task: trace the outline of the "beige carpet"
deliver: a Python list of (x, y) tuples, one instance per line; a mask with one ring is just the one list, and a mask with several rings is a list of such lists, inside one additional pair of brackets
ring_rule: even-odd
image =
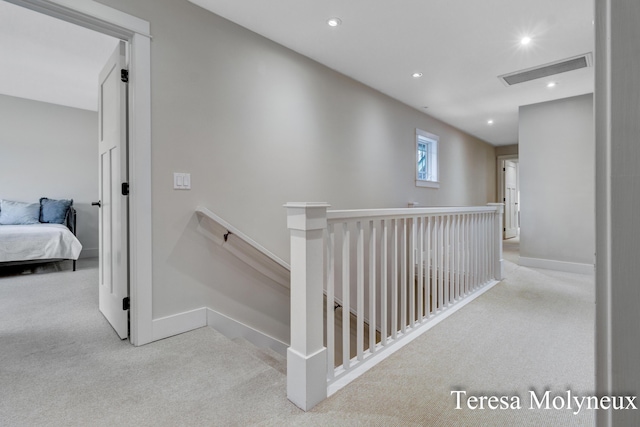
[[(592, 277), (520, 267), (507, 260), (504, 281), (309, 412), (301, 412), (286, 399), (286, 379), (277, 365), (264, 363), (264, 357), (233, 342), (208, 327), (137, 348), (119, 340), (98, 313), (94, 282), (97, 271), (91, 264), (83, 263), (75, 274), (69, 271), (0, 277), (0, 426), (66, 425), (205, 426), (591, 426), (595, 423), (593, 411), (583, 410), (575, 416), (571, 410), (529, 410), (529, 390), (551, 390), (552, 396), (569, 390), (579, 395), (592, 393), (594, 386), (593, 328), (594, 322), (594, 286)], [(503, 410), (456, 409), (451, 390), (465, 390), (472, 394), (519, 395), (524, 408)]]

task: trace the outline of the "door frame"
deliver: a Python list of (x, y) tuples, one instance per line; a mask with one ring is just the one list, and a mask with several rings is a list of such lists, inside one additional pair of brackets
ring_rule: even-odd
[(11, 3), (118, 38), (128, 42), (130, 48), (128, 114), (129, 123), (128, 134), (129, 180), (131, 184), (129, 198), (129, 250), (130, 342), (134, 345), (139, 346), (153, 341), (152, 300), (152, 227), (151, 182), (151, 94), (150, 77), (151, 72), (150, 49), (150, 26), (148, 22), (91, 0), (4, 0)]
[[(504, 203), (505, 194), (504, 193), (505, 184), (504, 161), (509, 160), (519, 160), (519, 154), (512, 154), (508, 155), (503, 155), (497, 156), (497, 168), (496, 166), (497, 173), (497, 199), (498, 203)], [(505, 220), (506, 218), (506, 209), (503, 215), (503, 224), (506, 224)], [(517, 186), (519, 192), (519, 179)], [(504, 240), (504, 229), (502, 235)]]

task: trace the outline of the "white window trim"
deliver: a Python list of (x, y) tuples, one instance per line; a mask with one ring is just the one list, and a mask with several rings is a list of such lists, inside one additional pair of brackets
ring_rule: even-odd
[[(440, 172), (439, 155), (440, 151), (439, 142), (439, 138), (437, 135), (424, 131), (420, 129), (416, 128), (415, 143), (415, 156), (414, 160), (415, 168), (415, 182), (417, 187), (433, 188), (440, 189)], [(419, 136), (427, 138), (436, 142), (437, 146), (436, 151), (436, 165), (438, 177), (438, 181), (422, 180), (418, 178), (419, 170), (418, 172), (417, 157), (419, 141)]]

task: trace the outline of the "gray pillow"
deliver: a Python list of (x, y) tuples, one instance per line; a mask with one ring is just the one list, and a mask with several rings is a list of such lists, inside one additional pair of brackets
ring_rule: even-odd
[(16, 225), (35, 224), (39, 223), (40, 207), (40, 203), (28, 203), (5, 200), (0, 200), (0, 225)]
[(49, 223), (64, 224), (69, 207), (73, 204), (73, 199), (67, 200), (65, 199), (57, 200), (45, 198), (40, 198), (40, 222), (45, 223)]

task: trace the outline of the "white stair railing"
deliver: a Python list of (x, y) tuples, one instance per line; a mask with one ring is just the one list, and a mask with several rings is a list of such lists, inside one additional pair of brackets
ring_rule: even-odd
[[(303, 410), (308, 410), (387, 356), (473, 299), (503, 278), (502, 241), (502, 204), (476, 207), (425, 208), (327, 211), (327, 203), (290, 203), (286, 206), (291, 237), (291, 345), (287, 352), (288, 398)], [(323, 291), (327, 296), (327, 301), (341, 300), (343, 308), (341, 331), (335, 332), (335, 310), (332, 304), (326, 304), (326, 324), (323, 318)], [(342, 343), (342, 365), (334, 367), (335, 342)], [(351, 348), (351, 320), (348, 312), (355, 313), (356, 331), (355, 349)], [(364, 337), (365, 323), (369, 325), (369, 335)], [(326, 333), (326, 349), (323, 344), (323, 333)]]

